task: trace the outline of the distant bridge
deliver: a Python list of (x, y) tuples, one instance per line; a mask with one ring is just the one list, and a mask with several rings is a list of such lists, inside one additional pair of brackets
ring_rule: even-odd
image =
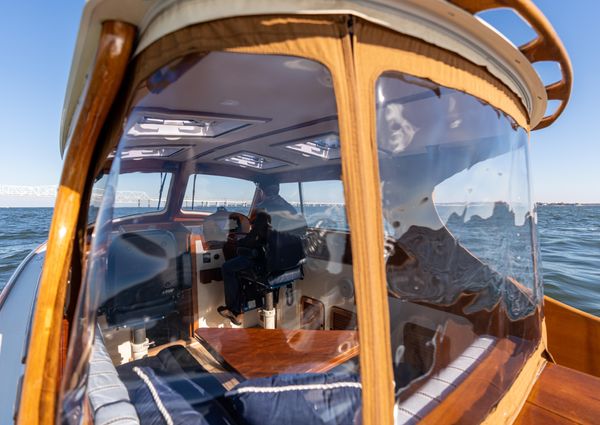
[[(56, 198), (58, 187), (55, 185), (29, 186), (9, 185), (0, 185), (0, 196), (30, 197), (41, 198)], [(141, 191), (118, 191), (116, 197), (116, 203), (123, 204), (154, 203), (158, 203), (158, 198), (154, 199), (145, 192)], [(104, 194), (104, 190), (100, 189), (94, 189), (92, 193), (92, 202), (99, 202)]]
[(57, 191), (57, 185), (30, 186), (6, 185), (0, 185), (0, 196), (20, 196), (43, 197), (56, 197)]
[[(57, 193), (57, 185), (51, 185), (32, 186), (6, 185), (0, 185), (0, 197), (4, 196), (46, 198), (55, 198)], [(148, 195), (145, 191), (117, 191), (116, 196), (116, 204), (138, 206), (145, 207), (156, 206), (159, 198)], [(238, 207), (249, 207), (251, 204), (251, 200), (234, 200), (230, 199), (208, 200), (194, 199), (194, 208), (223, 206)], [(304, 207), (311, 207), (318, 206), (322, 207), (343, 206), (343, 203), (329, 202), (304, 202)], [(104, 190), (96, 188), (92, 193), (92, 203), (98, 206), (104, 194)], [(192, 202), (192, 198), (185, 198), (183, 205), (187, 208), (191, 208)], [(297, 202), (291, 202), (296, 208), (301, 205)]]

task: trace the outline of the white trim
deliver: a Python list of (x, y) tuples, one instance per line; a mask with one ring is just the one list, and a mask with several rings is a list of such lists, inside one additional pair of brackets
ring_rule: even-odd
[(142, 380), (146, 385), (151, 394), (152, 397), (165, 421), (169, 425), (175, 425), (169, 413), (162, 402), (153, 384), (148, 377), (140, 368), (136, 366), (133, 370)]
[(336, 382), (338, 383), (322, 384), (289, 385), (288, 386), (274, 387), (244, 387), (233, 390), (227, 393), (228, 396), (249, 393), (260, 393), (268, 394), (292, 391), (301, 391), (320, 390), (322, 391), (341, 388), (349, 388), (362, 389), (361, 383), (353, 382)]

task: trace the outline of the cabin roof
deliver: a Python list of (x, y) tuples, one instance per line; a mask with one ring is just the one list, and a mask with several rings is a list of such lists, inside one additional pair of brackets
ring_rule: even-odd
[(135, 54), (137, 55), (153, 42), (168, 34), (190, 25), (229, 17), (276, 14), (351, 14), (391, 29), (420, 39), (458, 54), (476, 64), (487, 68), (489, 72), (500, 80), (519, 97), (528, 113), (532, 129), (544, 117), (547, 101), (546, 91), (537, 73), (524, 55), (501, 34), (471, 14), (443, 0), (234, 0), (183, 0), (91, 0), (86, 3), (75, 48), (62, 115), (60, 142), (61, 154), (66, 150), (70, 130), (93, 62), (102, 23), (107, 20), (118, 20), (128, 22), (138, 27), (138, 37)]

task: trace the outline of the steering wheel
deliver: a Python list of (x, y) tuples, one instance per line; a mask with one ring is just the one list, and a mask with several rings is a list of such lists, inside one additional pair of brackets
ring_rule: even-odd
[(227, 242), (230, 234), (242, 235), (247, 234), (250, 230), (250, 222), (247, 216), (241, 213), (229, 211), (222, 207), (214, 213), (206, 217), (203, 222), (204, 236), (207, 241), (212, 241)]
[[(305, 248), (309, 256), (320, 257), (328, 257), (327, 239), (327, 230), (337, 228), (337, 224), (334, 220), (327, 217), (322, 217), (317, 219), (311, 227), (311, 229), (307, 234), (305, 242)], [(310, 266), (309, 266), (309, 268), (315, 268)]]
[[(322, 230), (331, 229), (335, 229), (338, 227), (336, 222), (332, 219), (327, 217), (322, 217), (316, 221), (313, 227), (316, 229), (324, 229)], [(326, 232), (322, 231), (320, 232), (324, 233)]]

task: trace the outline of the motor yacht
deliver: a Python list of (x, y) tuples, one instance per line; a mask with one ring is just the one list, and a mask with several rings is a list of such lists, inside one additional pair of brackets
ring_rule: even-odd
[[(28, 424), (477, 424), (595, 423), (600, 419), (600, 319), (544, 296), (540, 273), (535, 206), (530, 183), (530, 143), (535, 143), (535, 130), (550, 126), (567, 106), (573, 75), (568, 55), (550, 23), (530, 0), (184, 0), (90, 0), (85, 4), (64, 103), (60, 144), (64, 164), (48, 240), (25, 259), (0, 295), (0, 423)], [(502, 7), (514, 10), (535, 32), (536, 38), (519, 47), (478, 17), (482, 12)], [(558, 63), (562, 79), (545, 86), (532, 64), (549, 61)]]

